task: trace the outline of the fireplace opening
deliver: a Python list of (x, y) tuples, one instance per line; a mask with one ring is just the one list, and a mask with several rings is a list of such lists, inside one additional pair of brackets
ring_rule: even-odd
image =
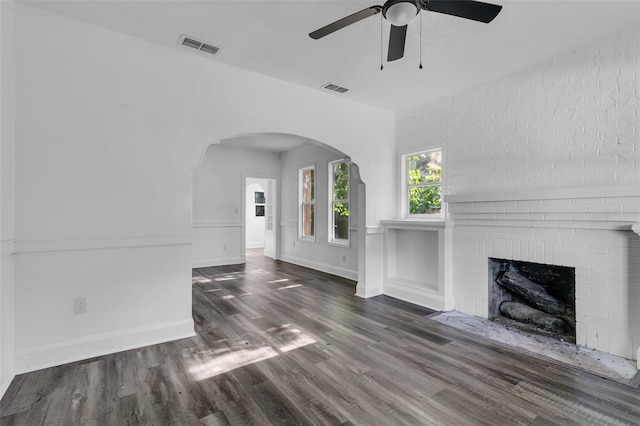
[(575, 268), (570, 267), (501, 259), (489, 258), (489, 302), (488, 313), (489, 319), (509, 327), (515, 327), (526, 332), (554, 337), (558, 339), (576, 343), (575, 288)]

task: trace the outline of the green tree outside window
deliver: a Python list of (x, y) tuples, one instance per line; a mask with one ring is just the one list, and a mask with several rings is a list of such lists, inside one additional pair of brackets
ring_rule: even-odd
[(350, 206), (349, 199), (349, 165), (345, 162), (336, 162), (331, 164), (332, 179), (333, 185), (332, 215), (333, 233), (332, 238), (335, 240), (349, 240), (349, 210)]
[(300, 169), (301, 183), (301, 196), (300, 237), (313, 237), (315, 233), (315, 172), (314, 168)]
[(408, 177), (408, 186), (407, 190), (408, 200), (408, 210), (409, 214), (416, 214), (420, 215), (441, 213), (441, 197), (442, 153), (438, 150), (413, 154), (406, 157)]

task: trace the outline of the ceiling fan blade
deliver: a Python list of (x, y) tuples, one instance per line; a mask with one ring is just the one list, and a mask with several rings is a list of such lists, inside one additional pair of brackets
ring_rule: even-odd
[(310, 33), (309, 36), (314, 39), (319, 39), (336, 31), (361, 20), (377, 14), (381, 12), (382, 8), (381, 6), (372, 6), (341, 19)]
[(389, 41), (388, 56), (387, 61), (393, 61), (402, 58), (404, 54), (405, 42), (407, 29), (407, 25), (401, 27), (397, 26), (391, 25), (390, 37)]
[(501, 10), (503, 6), (471, 0), (431, 0), (425, 6), (426, 10), (455, 16), (485, 23), (491, 22), (498, 14)]

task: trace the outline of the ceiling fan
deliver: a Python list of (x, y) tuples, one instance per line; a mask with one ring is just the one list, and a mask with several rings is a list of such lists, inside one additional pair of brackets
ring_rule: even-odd
[(485, 23), (491, 22), (501, 10), (503, 6), (471, 0), (387, 0), (383, 6), (372, 6), (341, 19), (310, 33), (309, 36), (314, 39), (319, 39), (347, 26), (381, 12), (385, 19), (390, 22), (391, 26), (387, 61), (393, 61), (403, 57), (408, 23), (419, 14), (421, 10), (436, 12)]

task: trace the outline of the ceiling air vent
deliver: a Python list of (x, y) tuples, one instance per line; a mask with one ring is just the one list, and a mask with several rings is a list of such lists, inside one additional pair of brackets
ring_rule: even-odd
[(326, 89), (340, 93), (344, 93), (348, 91), (350, 89), (336, 85), (332, 83), (328, 83), (322, 86), (322, 87)]
[(201, 52), (204, 52), (210, 54), (215, 54), (218, 52), (219, 48), (210, 44), (205, 43), (196, 39), (185, 35), (181, 35), (179, 42), (179, 46), (184, 46), (195, 49)]

